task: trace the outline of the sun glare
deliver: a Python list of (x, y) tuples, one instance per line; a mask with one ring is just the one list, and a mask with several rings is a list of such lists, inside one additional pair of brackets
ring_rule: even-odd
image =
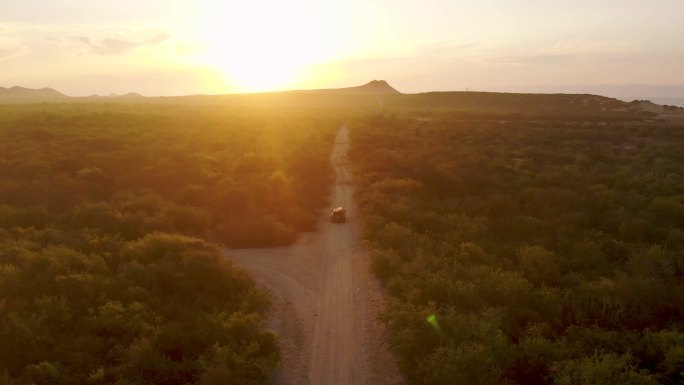
[(274, 0), (255, 1), (216, 5), (203, 17), (201, 29), (202, 53), (202, 61), (224, 73), (229, 89), (241, 92), (275, 91), (295, 87), (303, 80), (306, 68), (334, 58), (340, 40), (328, 26), (322, 24), (322, 18), (317, 17), (315, 4), (296, 4)]

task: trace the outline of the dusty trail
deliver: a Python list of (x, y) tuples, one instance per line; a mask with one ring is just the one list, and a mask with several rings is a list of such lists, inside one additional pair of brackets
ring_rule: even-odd
[(225, 250), (224, 255), (237, 265), (250, 271), (258, 283), (267, 287), (274, 293), (274, 303), (267, 320), (268, 326), (280, 335), (283, 362), (275, 378), (276, 385), (386, 385), (402, 383), (386, 342), (385, 329), (375, 320), (382, 303), (379, 284), (369, 272), (367, 255), (361, 246), (359, 225), (353, 199), (353, 187), (347, 159), (348, 129), (342, 126), (336, 139), (331, 157), (336, 176), (331, 199), (333, 207), (342, 206), (347, 209), (347, 224), (330, 224), (327, 209), (320, 219), (318, 232), (305, 234), (297, 244), (287, 248)]

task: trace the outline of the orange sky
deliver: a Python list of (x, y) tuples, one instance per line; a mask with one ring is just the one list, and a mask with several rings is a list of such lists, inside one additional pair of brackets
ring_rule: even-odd
[(433, 90), (503, 90), (550, 91), (609, 85), (639, 84), (650, 85), (684, 84), (684, 46), (679, 39), (684, 35), (684, 0), (656, 0), (649, 2), (630, 0), (573, 1), (495, 0), (484, 2), (448, 0), (404, 1), (377, 0), (373, 1), (255, 0), (250, 1), (186, 0), (122, 0), (106, 3), (78, 0), (3, 0), (0, 16), (0, 86), (52, 87), (71, 95), (79, 95), (138, 92), (148, 95), (245, 92), (301, 88), (322, 88), (361, 84), (373, 79), (385, 79), (405, 93)]

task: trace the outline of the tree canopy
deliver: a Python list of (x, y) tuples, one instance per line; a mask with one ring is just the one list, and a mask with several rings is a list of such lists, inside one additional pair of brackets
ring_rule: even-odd
[(499, 116), (472, 118), (446, 113), (410, 113), (364, 116), (351, 125), (351, 159), (355, 167), (365, 225), (365, 237), (371, 251), (373, 270), (384, 283), (390, 299), (382, 317), (392, 332), (391, 343), (411, 384), (669, 384), (681, 384), (683, 379), (684, 301), (684, 127), (608, 120), (592, 122), (558, 119), (512, 120)]
[(325, 205), (330, 181), (329, 153), (339, 121), (333, 116), (304, 111), (231, 109), (219, 106), (163, 105), (108, 105), (47, 104), (0, 106), (0, 384), (179, 384), (266, 384), (280, 359), (276, 335), (263, 329), (262, 317), (271, 299), (245, 272), (233, 267), (221, 254), (218, 245), (240, 247), (285, 245), (294, 241), (300, 232), (315, 229), (318, 209)]

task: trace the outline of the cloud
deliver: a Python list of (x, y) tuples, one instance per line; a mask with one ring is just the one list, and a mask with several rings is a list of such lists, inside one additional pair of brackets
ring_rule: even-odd
[(452, 41), (432, 42), (416, 46), (415, 50), (418, 55), (425, 56), (448, 57), (461, 57), (466, 56), (479, 55), (485, 52), (490, 52), (506, 45), (504, 42), (497, 41), (479, 40), (480, 41), (456, 42)]
[(468, 42), (448, 41), (437, 41), (416, 45), (405, 51), (382, 56), (362, 57), (342, 60), (337, 63), (343, 67), (351, 71), (370, 68), (382, 68), (404, 66), (408, 68), (418, 65), (437, 62), (446, 63), (450, 63), (467, 60), (484, 56), (486, 53), (494, 51), (504, 43), (495, 41), (472, 41)]
[(565, 64), (571, 61), (574, 57), (573, 55), (553, 54), (538, 54), (536, 55), (533, 54), (529, 55), (517, 55), (497, 57), (493, 57), (484, 59), (488, 64), (503, 65), (516, 65), (520, 66), (525, 65), (546, 65)]
[(10, 41), (4, 41), (0, 40), (0, 60), (6, 60), (14, 58), (28, 54), (30, 50), (28, 47), (22, 44)]
[(638, 52), (638, 42), (632, 41), (593, 41), (571, 40), (560, 40), (534, 48), (530, 47), (527, 49), (518, 49), (505, 56), (486, 56), (482, 58), (482, 62), (493, 65), (516, 66), (543, 66), (562, 65), (579, 61), (604, 61), (609, 58), (622, 57), (631, 53)]
[(588, 41), (573, 39), (567, 39), (565, 40), (560, 40), (545, 48), (543, 52), (550, 54), (564, 54), (568, 55), (573, 54), (607, 54), (631, 52), (637, 49), (638, 44), (634, 41)]
[(107, 38), (97, 41), (85, 36), (78, 36), (72, 38), (74, 40), (88, 46), (91, 52), (100, 55), (121, 55), (143, 46), (155, 46), (160, 44), (169, 39), (171, 35), (163, 33), (164, 34), (158, 34), (146, 40), (136, 40), (120, 38)]

